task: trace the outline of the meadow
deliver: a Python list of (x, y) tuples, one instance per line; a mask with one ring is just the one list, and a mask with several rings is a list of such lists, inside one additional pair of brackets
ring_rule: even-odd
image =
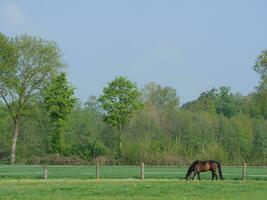
[[(84, 166), (50, 165), (48, 168), (48, 179), (95, 179), (96, 175), (96, 166), (93, 165), (89, 166)], [(40, 179), (43, 175), (43, 166), (39, 165), (0, 165), (0, 179)], [(184, 179), (188, 167), (166, 166), (149, 166), (145, 165), (145, 179)], [(138, 179), (140, 176), (140, 166), (110, 166), (100, 165), (100, 179)], [(248, 166), (246, 170), (246, 180), (263, 180), (267, 181), (267, 167), (254, 167)], [(242, 167), (240, 166), (233, 167), (223, 166), (222, 170), (225, 180), (242, 180)], [(204, 173), (201, 173), (201, 178), (205, 180), (211, 179), (211, 174), (208, 172)]]
[(219, 181), (211, 181), (210, 173), (201, 173), (202, 180), (189, 181), (183, 180), (187, 169), (186, 167), (163, 166), (145, 166), (145, 179), (140, 181), (140, 166), (100, 166), (100, 179), (96, 181), (96, 166), (48, 166), (48, 180), (42, 180), (43, 172), (43, 166), (39, 165), (0, 165), (0, 200), (7, 200), (33, 199), (44, 200), (48, 200), (88, 199), (92, 200), (97, 199), (105, 200), (122, 199), (130, 200), (141, 199), (147, 200), (148, 199), (163, 199), (204, 200), (215, 199), (219, 200), (228, 199), (243, 199), (241, 200), (251, 199), (255, 200), (260, 199), (265, 199), (267, 195), (267, 167), (247, 167), (247, 180), (241, 180), (242, 171), (242, 167), (222, 167), (225, 180)]
[(247, 177), (246, 181), (241, 180), (242, 171), (242, 167), (222, 167), (225, 180), (221, 181), (211, 181), (210, 173), (201, 173), (202, 180), (189, 181), (183, 180), (187, 169), (186, 167), (163, 166), (145, 166), (145, 180), (140, 180), (140, 166), (100, 166), (100, 180), (96, 180), (96, 166), (68, 166), (52, 165), (48, 166), (48, 180), (42, 180), (43, 172), (43, 166), (39, 165), (0, 165), (0, 200), (6, 200), (35, 199), (42, 200), (65, 199), (63, 200), (74, 199), (112, 199), (127, 199), (131, 200), (138, 199), (196, 199), (200, 200), (219, 199), (264, 199), (267, 194), (267, 176), (267, 167), (247, 167)]
[(201, 181), (191, 181), (167, 179), (150, 179), (144, 180), (128, 179), (90, 180), (68, 179), (33, 180), (25, 179), (21, 180), (0, 180), (0, 200), (24, 200), (29, 199), (48, 200), (71, 200), (75, 199), (80, 200), (84, 200), (88, 199), (93, 200), (97, 199), (106, 200), (122, 199), (127, 200), (143, 199), (145, 200), (154, 199), (152, 200), (163, 199), (172, 200), (176, 199), (191, 200), (209, 200), (213, 199), (220, 200), (240, 199), (245, 200), (258, 200), (266, 199), (267, 191), (267, 181), (261, 181), (209, 181), (205, 180)]

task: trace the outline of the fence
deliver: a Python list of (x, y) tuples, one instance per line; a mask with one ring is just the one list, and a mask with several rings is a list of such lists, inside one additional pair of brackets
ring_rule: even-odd
[[(66, 178), (75, 179), (184, 179), (188, 167), (182, 166), (152, 166), (146, 165), (142, 163), (138, 166), (113, 166), (101, 165), (98, 163), (94, 166), (58, 166), (52, 165), (48, 166), (46, 165), (42, 166), (38, 165), (0, 165), (0, 179), (41, 179), (39, 178), (48, 179), (62, 179)], [(223, 177), (224, 176), (226, 180), (245, 180), (249, 179), (260, 180), (267, 180), (267, 166), (260, 167), (250, 166), (246, 164), (242, 166), (222, 166)], [(211, 173), (201, 173), (201, 179), (211, 179)]]

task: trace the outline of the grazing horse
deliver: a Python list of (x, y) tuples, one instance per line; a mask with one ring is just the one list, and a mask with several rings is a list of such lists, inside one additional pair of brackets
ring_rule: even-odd
[(206, 161), (197, 160), (193, 162), (189, 167), (186, 175), (186, 179), (194, 179), (197, 174), (199, 181), (200, 179), (200, 172), (202, 172), (211, 171), (212, 175), (212, 180), (214, 180), (214, 178), (218, 179), (218, 174), (219, 172), (219, 177), (220, 179), (224, 179), (222, 175), (222, 172), (220, 163), (212, 160)]

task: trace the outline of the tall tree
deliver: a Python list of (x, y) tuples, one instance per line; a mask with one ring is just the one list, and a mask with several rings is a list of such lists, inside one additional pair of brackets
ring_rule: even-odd
[(231, 89), (232, 88), (223, 86), (219, 88), (219, 89), (216, 96), (217, 97), (216, 104), (216, 111), (218, 114), (222, 114), (227, 117), (229, 118), (231, 117), (240, 111), (240, 103), (238, 98), (238, 94), (234, 95), (231, 91)]
[(184, 104), (182, 107), (185, 109), (190, 110), (194, 112), (200, 112), (198, 111), (207, 112), (214, 114), (216, 113), (216, 99), (217, 90), (216, 88), (212, 88), (211, 90), (201, 93), (198, 99)]
[(175, 132), (175, 124), (176, 124), (175, 120), (175, 116), (178, 111), (179, 106), (180, 102), (180, 98), (177, 96), (176, 91), (174, 88), (168, 86), (164, 87), (153, 82), (149, 82), (151, 83), (146, 84), (144, 88), (142, 90), (142, 99), (145, 105), (144, 109), (152, 121), (152, 118), (163, 131), (168, 132), (172, 134)]
[(11, 164), (15, 164), (16, 145), (20, 127), (20, 120), (28, 109), (30, 104), (30, 100), (34, 95), (38, 94), (41, 88), (45, 85), (47, 81), (53, 73), (63, 66), (60, 60), (60, 54), (57, 45), (53, 42), (48, 41), (35, 37), (24, 35), (9, 39), (2, 35), (0, 35), (0, 75), (0, 95), (7, 106), (9, 112), (13, 121), (14, 126), (14, 130), (12, 142), (10, 162)]
[(50, 84), (45, 88), (44, 93), (44, 98), (47, 109), (49, 111), (52, 124), (53, 124), (54, 133), (53, 131), (51, 142), (51, 149), (52, 153), (63, 153), (64, 147), (64, 134), (65, 122), (69, 113), (71, 112), (76, 100), (74, 96), (74, 89), (67, 81), (66, 74), (62, 72), (58, 75), (54, 75)]
[(259, 86), (256, 88), (257, 92), (257, 103), (259, 104), (261, 112), (261, 114), (266, 120), (267, 118), (267, 50), (265, 50), (257, 57), (256, 62), (253, 68), (260, 76), (261, 81), (260, 82)]
[(178, 109), (180, 102), (180, 100), (176, 93), (176, 91), (174, 88), (168, 87), (163, 87), (153, 82), (149, 82), (151, 83), (146, 84), (144, 88), (142, 90), (142, 98), (145, 103), (149, 103), (154, 105), (157, 109), (162, 110), (171, 109), (175, 110)]
[(253, 67), (256, 72), (260, 75), (260, 78), (262, 81), (267, 79), (267, 50), (265, 50), (257, 57), (255, 65)]
[(123, 133), (123, 129), (125, 125), (131, 116), (132, 113), (139, 108), (141, 104), (140, 105), (139, 99), (140, 93), (138, 90), (136, 85), (125, 77), (119, 76), (109, 83), (108, 82), (108, 86), (103, 88), (103, 93), (98, 100), (105, 112), (104, 117), (104, 121), (113, 126), (117, 128), (119, 133), (118, 142), (118, 153), (120, 157), (121, 151)]

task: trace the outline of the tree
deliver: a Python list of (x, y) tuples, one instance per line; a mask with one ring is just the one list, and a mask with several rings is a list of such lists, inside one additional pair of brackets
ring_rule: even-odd
[(9, 124), (10, 119), (9, 114), (5, 108), (5, 105), (0, 102), (0, 161), (1, 161), (5, 160), (6, 162), (9, 157), (9, 154), (10, 144), (7, 142), (10, 141), (10, 135), (7, 130), (11, 129), (10, 128), (10, 122)]
[(38, 94), (40, 90), (47, 82), (47, 81), (55, 71), (62, 67), (62, 63), (60, 61), (60, 55), (59, 50), (55, 43), (38, 38), (25, 35), (20, 36), (10, 39), (0, 34), (0, 87), (0, 95), (7, 106), (10, 115), (13, 121), (14, 127), (14, 132), (12, 142), (10, 162), (11, 164), (15, 164), (16, 145), (20, 127), (20, 119), (24, 116), (30, 105), (30, 100), (34, 95)]
[(92, 94), (84, 104), (85, 108), (86, 108), (94, 112), (94, 114), (98, 115), (102, 114), (102, 110), (98, 100), (97, 96), (94, 96)]
[(128, 121), (134, 111), (138, 109), (141, 105), (139, 101), (140, 92), (138, 91), (137, 86), (125, 77), (119, 76), (109, 83), (108, 82), (108, 86), (103, 88), (103, 94), (99, 97), (98, 101), (99, 101), (104, 111), (105, 111), (104, 116), (104, 121), (114, 127), (116, 126), (119, 133), (118, 142), (118, 152), (119, 156), (121, 155), (122, 137), (123, 129), (125, 125)]
[(216, 103), (216, 111), (218, 114), (222, 114), (227, 117), (230, 118), (239, 112), (241, 108), (240, 107), (240, 102), (238, 98), (237, 100), (238, 94), (234, 95), (231, 91), (231, 89), (232, 88), (223, 86), (221, 87), (220, 87), (218, 92), (216, 95), (217, 98)]
[(195, 112), (208, 112), (214, 114), (216, 113), (216, 102), (217, 96), (216, 98), (217, 90), (216, 88), (212, 88), (211, 90), (201, 93), (198, 99), (184, 104), (182, 107), (182, 108)]
[(170, 86), (163, 87), (153, 82), (149, 82), (151, 83), (146, 84), (144, 88), (142, 90), (142, 99), (145, 106), (144, 108), (146, 112), (150, 117), (150, 118), (154, 120), (164, 132), (168, 132), (173, 135), (175, 131), (175, 127), (176, 121), (175, 123), (176, 114), (179, 108), (180, 100), (181, 99), (177, 96), (175, 88), (169, 87)]
[(253, 68), (260, 76), (261, 81), (260, 82), (259, 86), (256, 88), (257, 92), (257, 100), (260, 107), (262, 117), (263, 116), (266, 120), (267, 116), (267, 50), (265, 50), (257, 57), (256, 62)]
[[(80, 158), (90, 160), (102, 155), (106, 154), (107, 149), (104, 143), (104, 138), (101, 137), (101, 133), (103, 132), (107, 135), (107, 130), (104, 130), (105, 125), (102, 119), (102, 115), (98, 111), (96, 108), (97, 107), (96, 97), (92, 95), (84, 105), (77, 101), (71, 113), (68, 118), (66, 125), (65, 133), (66, 139), (66, 145), (68, 149), (70, 154), (78, 155)], [(106, 141), (110, 144), (110, 139)]]
[(267, 50), (265, 50), (257, 57), (255, 65), (253, 67), (256, 72), (260, 75), (260, 78), (262, 81), (267, 79)]
[(44, 100), (48, 111), (49, 111), (50, 115), (51, 123), (52, 121), (54, 131), (52, 135), (51, 145), (51, 149), (52, 153), (63, 153), (64, 147), (64, 134), (65, 122), (69, 113), (71, 112), (76, 100), (74, 96), (74, 88), (68, 84), (66, 76), (66, 74), (62, 72), (58, 75), (54, 75), (50, 84), (45, 88), (44, 93)]
[(169, 109), (174, 110), (178, 109), (180, 102), (180, 100), (176, 93), (176, 90), (170, 87), (163, 87), (153, 82), (149, 82), (151, 83), (146, 84), (144, 88), (143, 90), (142, 88), (142, 98), (145, 103), (149, 103), (154, 105), (157, 109), (161, 110), (165, 110)]
[(214, 88), (206, 92), (201, 93), (200, 97), (197, 100), (189, 102), (183, 105), (183, 108), (190, 110), (194, 112), (199, 112), (199, 111), (212, 113), (213, 114), (222, 114), (227, 117), (229, 118), (240, 112), (241, 108), (241, 102), (242, 96), (239, 94), (234, 94), (231, 92), (231, 88), (223, 86), (218, 89)]

